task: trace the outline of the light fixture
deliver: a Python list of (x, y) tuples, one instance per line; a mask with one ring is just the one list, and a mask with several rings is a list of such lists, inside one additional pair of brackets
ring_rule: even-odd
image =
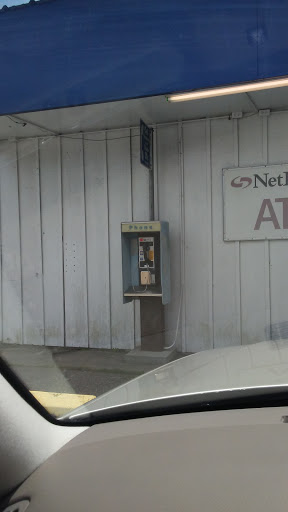
[(288, 77), (282, 78), (266, 80), (256, 82), (252, 82), (235, 85), (213, 88), (207, 89), (197, 90), (189, 92), (174, 94), (167, 96), (167, 100), (170, 102), (178, 102), (222, 96), (242, 93), (246, 93), (268, 89), (284, 87), (288, 87)]

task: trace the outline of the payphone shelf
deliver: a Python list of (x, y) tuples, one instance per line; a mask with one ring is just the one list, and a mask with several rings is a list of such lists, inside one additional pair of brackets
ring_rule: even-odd
[(162, 292), (161, 287), (156, 287), (152, 289), (148, 288), (149, 289), (145, 290), (145, 286), (143, 291), (135, 289), (137, 287), (130, 286), (126, 291), (123, 296), (130, 297), (146, 297), (148, 296), (153, 297), (162, 297)]

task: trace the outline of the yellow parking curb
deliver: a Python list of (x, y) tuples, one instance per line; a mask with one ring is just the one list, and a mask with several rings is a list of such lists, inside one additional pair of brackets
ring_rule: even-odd
[(40, 404), (52, 414), (56, 416), (62, 415), (82, 405), (97, 397), (93, 395), (76, 394), (62, 393), (49, 392), (37, 391), (30, 391), (33, 396), (38, 400)]

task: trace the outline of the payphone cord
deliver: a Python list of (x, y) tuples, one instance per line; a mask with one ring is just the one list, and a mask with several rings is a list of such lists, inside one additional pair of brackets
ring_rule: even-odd
[(147, 290), (147, 284), (144, 290), (136, 290), (134, 285), (132, 285), (132, 286), (134, 293), (145, 293)]
[(168, 350), (174, 347), (177, 341), (179, 329), (180, 321), (180, 315), (182, 308), (183, 286), (182, 288), (181, 286), (181, 290), (179, 304), (178, 314), (176, 327), (176, 331), (174, 339), (171, 345), (167, 346), (164, 347), (164, 350)]

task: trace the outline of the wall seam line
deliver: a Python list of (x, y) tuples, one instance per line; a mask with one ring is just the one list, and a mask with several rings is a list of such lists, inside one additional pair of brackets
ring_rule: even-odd
[[(235, 274), (236, 302), (236, 314), (237, 336), (240, 341), (240, 345), (242, 345), (242, 308), (241, 285), (241, 245), (240, 241), (234, 241), (235, 247)], [(234, 163), (235, 167), (239, 167), (239, 130), (238, 119), (233, 119), (233, 132), (234, 154)]]
[(209, 262), (208, 287), (208, 294), (209, 300), (208, 304), (209, 310), (208, 314), (209, 316), (209, 333), (210, 343), (214, 349), (214, 341), (215, 337), (214, 328), (214, 271), (213, 262), (214, 264), (213, 255), (213, 197), (212, 182), (213, 176), (212, 172), (211, 151), (211, 123), (210, 119), (207, 119), (206, 122), (205, 138), (206, 152), (206, 181), (208, 204), (210, 203), (209, 207), (208, 228), (208, 247), (210, 247)]
[[(178, 124), (178, 160), (179, 164), (180, 184), (180, 225), (181, 247), (181, 265), (180, 272), (181, 280), (180, 285), (179, 308), (181, 308), (181, 343), (183, 352), (187, 352), (186, 333), (186, 301), (184, 300), (185, 294), (184, 295), (185, 283), (185, 200), (184, 177), (184, 168), (183, 145), (183, 128), (181, 120)], [(177, 338), (175, 341), (177, 349)]]
[(65, 260), (64, 237), (64, 199), (63, 176), (63, 154), (62, 139), (60, 135), (59, 140), (59, 152), (60, 170), (61, 192), (61, 219), (62, 227), (61, 225), (62, 233), (62, 266), (63, 300), (63, 334), (64, 338), (63, 343), (63, 347), (67, 346), (66, 341), (67, 343), (66, 334), (66, 304), (65, 269)]
[[(265, 266), (265, 293), (266, 315), (266, 322), (268, 327), (269, 339), (271, 339), (271, 292), (271, 286), (270, 263), (270, 241), (265, 239), (264, 244)], [(263, 115), (262, 120), (262, 156), (264, 165), (267, 165), (268, 161), (268, 117)]]
[(63, 329), (61, 333), (63, 337), (61, 340), (61, 346), (65, 346), (65, 332), (64, 301), (64, 277), (63, 254), (63, 213), (62, 190), (62, 173), (61, 168), (62, 170), (61, 153), (61, 140), (58, 136), (57, 143), (57, 153), (58, 173), (59, 171), (58, 177), (58, 181), (60, 175), (60, 193), (59, 197), (60, 201), (60, 213), (61, 219), (60, 217), (61, 237), (61, 249), (60, 253), (62, 257), (62, 327)]
[[(134, 204), (133, 185), (133, 179), (132, 158), (132, 137), (131, 139), (132, 132), (131, 134), (132, 130), (133, 129), (129, 128), (129, 147), (130, 169), (130, 185), (131, 207), (131, 220), (135, 221), (134, 216)], [(137, 346), (136, 337), (136, 300), (133, 300), (133, 332), (134, 330), (133, 337), (133, 349)]]
[(112, 317), (111, 294), (111, 256), (110, 252), (111, 248), (110, 239), (110, 222), (109, 199), (109, 176), (108, 153), (108, 149), (107, 130), (105, 130), (105, 154), (106, 174), (106, 178), (107, 202), (106, 200), (107, 206), (107, 227), (108, 235), (107, 239), (108, 243), (108, 268), (109, 302), (109, 325), (110, 345), (110, 349), (114, 348), (113, 347), (112, 332)]
[(42, 214), (42, 205), (41, 182), (41, 176), (40, 153), (39, 144), (40, 138), (37, 141), (37, 154), (38, 176), (38, 183), (39, 201), (39, 205), (40, 227), (40, 233), (41, 255), (41, 268), (42, 290), (42, 300), (43, 322), (43, 343), (44, 347), (46, 338), (45, 333), (45, 308), (44, 303), (45, 305), (44, 298), (45, 294), (44, 285), (44, 266), (43, 243), (43, 237)]
[(16, 162), (17, 170), (17, 177), (18, 199), (18, 206), (19, 228), (19, 235), (20, 269), (20, 276), (21, 298), (21, 340), (22, 340), (21, 344), (24, 344), (24, 334), (23, 330), (24, 326), (23, 317), (23, 277), (22, 254), (22, 244), (21, 221), (21, 213), (20, 190), (19, 167), (19, 150), (17, 140), (15, 143)]
[(85, 249), (86, 271), (86, 298), (87, 306), (86, 310), (87, 326), (87, 347), (90, 348), (90, 325), (89, 302), (89, 290), (88, 267), (88, 260), (87, 239), (88, 241), (87, 232), (87, 213), (86, 190), (86, 173), (85, 150), (85, 144), (84, 135), (82, 132), (82, 156), (83, 178), (83, 184), (84, 206), (84, 212), (85, 234)]

